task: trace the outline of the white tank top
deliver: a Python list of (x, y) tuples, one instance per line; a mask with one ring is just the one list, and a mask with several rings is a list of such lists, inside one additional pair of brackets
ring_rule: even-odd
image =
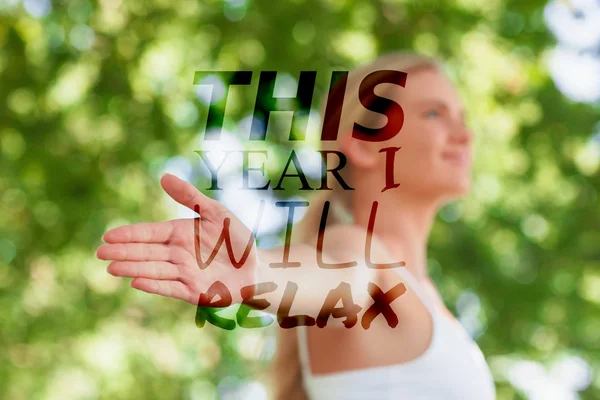
[(311, 400), (356, 400), (360, 399), (379, 400), (403, 399), (434, 400), (495, 400), (495, 387), (491, 373), (480, 349), (463, 328), (442, 315), (419, 283), (406, 268), (397, 268), (405, 282), (416, 294), (432, 315), (433, 331), (430, 345), (424, 353), (416, 359), (400, 364), (316, 375), (311, 374), (307, 347), (306, 326), (297, 327), (299, 352), (305, 390)]

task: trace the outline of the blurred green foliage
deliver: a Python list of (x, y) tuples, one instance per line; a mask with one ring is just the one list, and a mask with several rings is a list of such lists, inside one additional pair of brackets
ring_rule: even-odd
[[(465, 291), (475, 293), (481, 301), (479, 343), (496, 375), (499, 399), (524, 398), (524, 393), (509, 384), (506, 371), (513, 360), (529, 359), (548, 366), (565, 355), (581, 356), (596, 373), (581, 399), (600, 399), (600, 266), (599, 159), (589, 143), (599, 108), (570, 102), (555, 89), (543, 62), (553, 41), (543, 22), (544, 1), (324, 0), (269, 1), (105, 0), (99, 1), (0, 1), (0, 333), (0, 394), (8, 399), (115, 399), (216, 398), (218, 383), (224, 390), (254, 376), (267, 361), (273, 337), (253, 330), (221, 331), (195, 328), (193, 306), (131, 290), (125, 281), (110, 277), (93, 254), (105, 229), (125, 223), (164, 220), (170, 213), (159, 198), (158, 176), (171, 157), (182, 156), (195, 165), (201, 162), (193, 152), (205, 128), (207, 108), (197, 95), (193, 82), (194, 70), (276, 70), (297, 77), (300, 70), (319, 71), (316, 97), (325, 92), (331, 69), (347, 70), (382, 53), (399, 49), (412, 49), (444, 59), (463, 96), (476, 137), (475, 186), (471, 197), (444, 207), (431, 235), (430, 270), (451, 310)], [(252, 89), (232, 92), (224, 123), (233, 130), (237, 121), (251, 112)], [(290, 145), (271, 138), (272, 149)]]

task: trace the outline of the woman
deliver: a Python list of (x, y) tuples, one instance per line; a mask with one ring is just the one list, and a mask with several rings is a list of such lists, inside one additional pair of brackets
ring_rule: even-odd
[[(273, 366), (274, 398), (279, 399), (494, 399), (495, 391), (491, 374), (479, 349), (444, 305), (427, 272), (427, 239), (438, 209), (449, 200), (466, 194), (470, 188), (472, 134), (465, 125), (464, 114), (457, 92), (437, 62), (429, 58), (411, 53), (393, 53), (355, 70), (334, 88), (329, 98), (328, 115), (341, 115), (338, 140), (322, 143), (327, 150), (339, 150), (347, 157), (348, 166), (340, 171), (340, 177), (355, 190), (344, 190), (339, 186), (314, 197), (306, 214), (293, 233), (295, 242), (291, 247), (288, 259), (302, 262), (302, 268), (267, 268), (267, 264), (281, 261), (284, 249), (258, 250), (250, 248), (244, 269), (233, 269), (225, 250), (217, 253), (210, 268), (199, 270), (194, 255), (194, 235), (190, 219), (150, 224), (136, 224), (111, 230), (104, 235), (105, 244), (98, 251), (98, 258), (115, 261), (107, 268), (112, 275), (134, 278), (131, 286), (144, 291), (182, 299), (194, 304), (207, 305), (207, 286), (216, 280), (224, 282), (237, 303), (242, 301), (239, 289), (257, 282), (275, 281), (281, 289), (289, 280), (298, 284), (293, 301), (296, 314), (333, 311), (334, 304), (324, 311), (323, 299), (340, 282), (347, 282), (352, 289), (352, 301), (364, 315), (372, 302), (372, 282), (384, 293), (396, 290), (396, 295), (389, 305), (398, 321), (380, 314), (370, 321), (367, 329), (357, 324), (345, 330), (349, 318), (331, 318), (324, 328), (313, 325), (279, 330), (278, 350)], [(166, 192), (177, 201), (191, 208), (199, 204), (201, 259), (206, 261), (219, 236), (226, 217), (231, 220), (232, 246), (242, 250), (251, 236), (248, 229), (219, 203), (204, 196), (192, 186), (168, 174), (160, 181)], [(321, 215), (325, 205), (331, 207), (324, 235), (323, 260), (328, 263), (358, 261), (357, 267), (325, 270), (315, 264), (315, 251), (319, 236)], [(375, 71), (402, 71), (408, 74), (405, 82), (378, 83), (365, 78)], [(369, 106), (381, 96), (402, 106), (384, 109), (385, 115), (369, 111), (359, 101), (359, 91)], [(406, 262), (403, 268), (369, 269), (364, 262), (369, 258), (378, 263)], [(373, 135), (373, 142), (352, 136), (355, 121), (363, 126), (382, 129), (359, 129), (358, 135)], [(396, 148), (391, 171), (383, 148)], [(335, 117), (324, 123), (324, 131), (338, 130)], [(376, 203), (376, 225), (368, 227)], [(365, 258), (365, 242), (371, 243), (370, 254)], [(388, 130), (403, 127), (398, 135)], [(266, 311), (279, 313), (272, 304)], [(399, 185), (390, 185), (390, 174)], [(389, 139), (377, 142), (377, 135)], [(399, 297), (398, 287), (406, 288)]]

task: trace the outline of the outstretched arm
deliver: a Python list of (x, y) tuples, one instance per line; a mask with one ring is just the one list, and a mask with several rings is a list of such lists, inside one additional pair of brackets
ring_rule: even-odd
[[(326, 235), (336, 240), (325, 241), (323, 260), (331, 263), (336, 262), (359, 261), (356, 267), (341, 269), (324, 269), (317, 266), (316, 249), (306, 244), (293, 244), (290, 249), (290, 260), (302, 263), (298, 268), (272, 268), (269, 264), (283, 260), (284, 247), (266, 250), (256, 248), (252, 233), (238, 218), (219, 202), (204, 195), (192, 185), (168, 173), (161, 180), (161, 184), (166, 193), (179, 203), (199, 213), (200, 217), (195, 219), (179, 219), (156, 223), (140, 223), (123, 226), (107, 231), (102, 238), (106, 243), (97, 250), (97, 258), (112, 261), (106, 270), (113, 275), (133, 278), (131, 286), (142, 291), (183, 300), (198, 306), (210, 306), (210, 299), (204, 295), (215, 282), (219, 281), (228, 289), (234, 303), (240, 303), (244, 301), (242, 288), (246, 288), (246, 298), (253, 293), (260, 283), (273, 282), (277, 287), (271, 293), (256, 297), (268, 298), (271, 304), (265, 311), (274, 314), (279, 314), (282, 302), (287, 301), (293, 286), (298, 285), (293, 300), (293, 313), (315, 315), (320, 311), (329, 292), (344, 282), (352, 288), (352, 301), (363, 308), (370, 300), (367, 288), (369, 282), (377, 282), (376, 270), (368, 268), (361, 261), (364, 257), (362, 251), (366, 234), (357, 228), (334, 226)], [(231, 247), (237, 260), (246, 251), (246, 260), (241, 268), (235, 268), (224, 241), (216, 253), (212, 253), (220, 239), (226, 219), (228, 220)], [(375, 246), (374, 257), (384, 253)], [(210, 265), (203, 269), (199, 266), (209, 261)]]

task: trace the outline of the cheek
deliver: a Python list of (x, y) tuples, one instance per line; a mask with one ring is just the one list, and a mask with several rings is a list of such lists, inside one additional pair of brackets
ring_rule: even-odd
[(434, 124), (422, 122), (418, 124), (411, 124), (405, 127), (394, 140), (396, 143), (392, 145), (401, 147), (397, 154), (397, 159), (395, 165), (395, 172), (399, 178), (407, 182), (421, 182), (425, 183), (430, 182), (435, 179), (435, 176), (440, 174), (441, 162), (441, 154), (444, 144), (444, 133)]
[(447, 146), (446, 142), (449, 134), (446, 127), (440, 122), (435, 120), (406, 120), (403, 128), (397, 136), (386, 143), (385, 147), (402, 147), (396, 154), (394, 167), (395, 181), (401, 184), (405, 191), (435, 196), (442, 195), (462, 195), (470, 189), (470, 175), (463, 171), (456, 170), (441, 157)]

